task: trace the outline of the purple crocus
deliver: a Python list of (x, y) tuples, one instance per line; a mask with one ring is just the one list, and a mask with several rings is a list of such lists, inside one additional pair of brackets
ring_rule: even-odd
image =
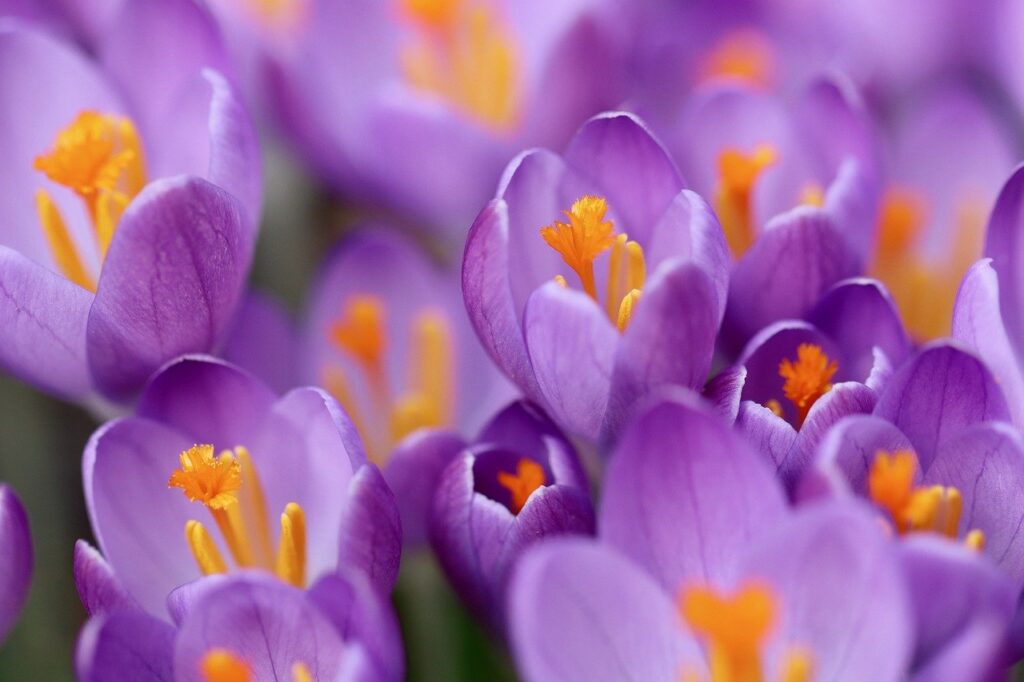
[(456, 274), (439, 269), (412, 243), (384, 225), (373, 222), (344, 240), (327, 258), (316, 279), (309, 298), (302, 364), (304, 380), (327, 388), (355, 422), (372, 461), (383, 467), (396, 447), (408, 436), (421, 429), (443, 429), (462, 434), (474, 434), (494, 411), (514, 395), (512, 389), (480, 349), (461, 301)]
[(527, 397), (543, 407), (563, 429), (591, 441), (613, 439), (638, 400), (661, 385), (701, 386), (707, 378), (717, 331), (725, 306), (729, 257), (719, 223), (705, 200), (685, 189), (681, 176), (661, 145), (638, 119), (625, 113), (607, 113), (585, 123), (562, 156), (546, 150), (525, 151), (509, 165), (496, 196), (479, 215), (468, 236), (462, 270), (463, 292), (469, 316), (486, 351)]
[(626, 429), (608, 466), (599, 519), (599, 541), (561, 538), (543, 543), (523, 557), (510, 587), (510, 625), (514, 653), (524, 680), (828, 679), (839, 680), (898, 680), (909, 673), (914, 644), (914, 614), (897, 553), (869, 512), (855, 503), (822, 503), (791, 513), (781, 489), (763, 458), (692, 394), (679, 391), (651, 403)]
[(213, 22), (202, 6), (187, 0), (127, 3), (90, 53), (27, 24), (6, 21), (0, 29), (0, 85), (4, 131), (0, 141), (5, 167), (5, 188), (0, 213), (4, 229), (0, 247), (0, 318), (0, 365), (23, 380), (60, 397), (83, 400), (98, 394), (115, 401), (130, 398), (157, 367), (180, 353), (215, 350), (232, 316), (249, 268), (260, 211), (259, 155), (251, 123), (226, 76), (228, 64)]
[(4, 640), (17, 619), (25, 602), (30, 584), (33, 570), (33, 551), (27, 515), (18, 497), (8, 485), (0, 485), (0, 546), (4, 547), (0, 555), (0, 644)]
[(88, 512), (102, 555), (81, 541), (75, 551), (75, 580), (84, 605), (93, 614), (133, 605), (166, 620), (168, 593), (205, 575), (230, 573), (243, 568), (261, 569), (287, 584), (302, 587), (341, 568), (362, 572), (376, 588), (387, 594), (396, 579), (402, 533), (394, 498), (376, 467), (368, 463), (356, 431), (335, 401), (320, 389), (298, 388), (279, 398), (258, 380), (229, 364), (202, 357), (186, 357), (167, 366), (152, 378), (141, 395), (135, 414), (103, 425), (89, 440), (82, 464)]
[(273, 679), (294, 682), (321, 680), (390, 682), (402, 679), (404, 669), (400, 635), (396, 618), (385, 598), (356, 576), (333, 575), (322, 578), (306, 592), (261, 573), (243, 572), (236, 575), (206, 578), (186, 610), (176, 611), (174, 625), (139, 610), (119, 610), (91, 617), (80, 635), (75, 660), (77, 676), (83, 682), (99, 682), (114, 679), (160, 682), (172, 679), (211, 682), (235, 682)]
[[(500, 633), (503, 629), (506, 585), (511, 571), (526, 548), (542, 538), (565, 534), (593, 534), (594, 514), (585, 477), (574, 448), (549, 419), (529, 403), (517, 401), (495, 416), (477, 438), (451, 460), (438, 478), (429, 515), (429, 531), (432, 547), (456, 591), (477, 615)], [(410, 446), (404, 454), (406, 471), (423, 470), (436, 448), (426, 443)]]
[(299, 152), (326, 183), (343, 195), (395, 209), (428, 228), (461, 239), (465, 229), (498, 180), (503, 163), (518, 150), (535, 144), (562, 145), (581, 120), (623, 99), (623, 45), (616, 4), (605, 0), (572, 0), (553, 4), (542, 1), (442, 1), (426, 3), (409, 0), (337, 2), (333, 0), (303, 0), (269, 5), (235, 1), (224, 3), (222, 13), (226, 32), (250, 35), (263, 45), (255, 59), (265, 100)]

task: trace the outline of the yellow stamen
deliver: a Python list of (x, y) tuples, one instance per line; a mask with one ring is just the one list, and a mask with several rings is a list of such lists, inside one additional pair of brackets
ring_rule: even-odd
[(562, 275), (555, 275), (554, 280), (560, 287), (564, 288), (568, 288), (568, 283)]
[[(52, 181), (73, 191), (84, 203), (91, 221), (100, 261), (104, 259), (121, 216), (131, 201), (145, 185), (146, 175), (141, 143), (133, 123), (128, 118), (84, 110), (65, 128), (59, 131), (52, 149), (36, 157), (33, 166)], [(68, 236), (64, 222), (49, 195), (41, 191), (37, 196), (37, 208), (43, 228), (58, 268), (65, 276), (86, 288), (95, 290), (94, 279), (86, 274), (75, 246)]]
[(984, 550), (986, 539), (985, 535), (981, 530), (973, 529), (966, 534), (964, 541), (965, 546), (974, 551), (979, 553)]
[(309, 669), (304, 663), (297, 662), (292, 665), (292, 678), (293, 682), (313, 682), (313, 677)]
[(254, 551), (259, 558), (259, 564), (266, 566), (271, 564), (273, 555), (268, 509), (262, 485), (247, 448), (239, 446), (234, 449), (239, 463), (244, 493), (240, 496), (240, 500), (243, 504), (245, 517), (252, 520), (254, 535)]
[(640, 290), (644, 287), (646, 276), (646, 267), (644, 253), (641, 246), (636, 241), (629, 241), (626, 245), (626, 249), (628, 261), (627, 270), (627, 290), (635, 289)]
[(797, 361), (793, 362), (787, 358), (782, 360), (779, 367), (779, 374), (785, 381), (783, 392), (786, 398), (792, 402), (798, 411), (798, 427), (802, 424), (813, 404), (832, 387), (831, 380), (838, 368), (837, 362), (831, 361), (818, 345), (803, 343), (797, 347)]
[(607, 203), (605, 199), (591, 195), (585, 195), (573, 203), (570, 210), (564, 212), (569, 221), (568, 223), (557, 221), (550, 225), (541, 229), (540, 234), (547, 244), (561, 255), (564, 262), (577, 274), (586, 293), (597, 301), (597, 295), (592, 261), (613, 245), (613, 223), (605, 218), (607, 211)]
[(295, 503), (289, 503), (281, 517), (281, 531), (280, 542), (277, 557), (277, 574), (285, 582), (301, 588), (305, 586), (306, 578), (306, 526), (304, 513), (301, 507)]
[(606, 297), (606, 308), (609, 319), (616, 319), (622, 298), (622, 282), (623, 260), (625, 255), (627, 235), (619, 234), (614, 237), (609, 257), (608, 279)]
[(416, 429), (441, 426), (451, 423), (453, 404), (453, 388), (451, 379), (454, 369), (451, 334), (444, 314), (427, 310), (419, 313), (414, 322), (410, 364), (410, 391), (399, 399), (392, 411), (392, 440), (396, 442)]
[(346, 412), (362, 439), (370, 457), (379, 464), (384, 463), (379, 461), (380, 451), (375, 439), (375, 434), (368, 429), (367, 422), (363, 419), (354, 395), (349, 386), (343, 371), (336, 366), (330, 365), (324, 369), (322, 379), (324, 386)]
[(622, 299), (617, 316), (617, 327), (621, 333), (626, 329), (631, 321), (635, 309), (641, 297), (641, 291), (637, 289), (633, 289)]
[(535, 461), (525, 457), (519, 459), (516, 466), (516, 473), (498, 472), (497, 480), (500, 485), (508, 490), (512, 498), (511, 506), (513, 513), (518, 514), (522, 509), (533, 492), (545, 484), (546, 477), (543, 467)]
[(684, 620), (695, 634), (707, 643), (711, 678), (715, 682), (760, 682), (764, 679), (761, 661), (761, 650), (763, 643), (775, 625), (777, 606), (771, 589), (763, 585), (747, 583), (736, 594), (724, 596), (713, 588), (698, 586), (685, 587), (680, 597), (680, 610)]
[(787, 652), (783, 662), (783, 669), (781, 678), (782, 682), (810, 682), (813, 678), (813, 664), (809, 653), (798, 649)]
[(203, 575), (220, 574), (227, 572), (227, 565), (211, 537), (202, 524), (197, 521), (191, 520), (186, 523), (185, 530), (186, 540), (199, 568)]
[(250, 682), (252, 675), (251, 669), (243, 660), (225, 649), (216, 648), (207, 652), (201, 660), (201, 671), (204, 682)]
[(774, 399), (770, 399), (765, 402), (764, 406), (772, 412), (776, 416), (782, 418), (784, 415), (781, 405), (778, 400)]
[(825, 193), (821, 185), (814, 183), (809, 183), (802, 189), (799, 201), (800, 204), (821, 208), (825, 206)]
[(760, 32), (750, 29), (732, 31), (718, 41), (701, 64), (699, 76), (704, 81), (722, 78), (737, 80), (758, 87), (769, 87), (774, 79), (775, 67), (775, 56), (771, 44)]
[(766, 144), (759, 144), (750, 155), (734, 148), (726, 148), (719, 156), (719, 185), (715, 194), (715, 208), (731, 251), (737, 258), (743, 255), (755, 241), (755, 231), (753, 209), (753, 195), (754, 187), (762, 172), (776, 162), (777, 154), (773, 146)]
[(464, 2), (460, 0), (403, 0), (402, 5), (405, 15), (420, 34), (402, 51), (401, 60), (406, 81), (415, 88), (438, 95), (479, 121), (498, 131), (509, 130), (515, 126), (519, 117), (519, 72), (515, 42), (494, 9), (484, 2)]

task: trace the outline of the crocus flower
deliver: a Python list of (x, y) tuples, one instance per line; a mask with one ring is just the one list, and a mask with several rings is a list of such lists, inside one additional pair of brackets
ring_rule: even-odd
[(2, 148), (6, 179), (0, 217), (5, 226), (0, 247), (0, 314), (6, 322), (0, 330), (0, 365), (27, 382), (62, 397), (81, 400), (98, 393), (116, 400), (130, 398), (157, 367), (181, 353), (214, 350), (230, 320), (249, 268), (260, 208), (259, 155), (250, 121), (223, 72), (228, 65), (212, 20), (200, 6), (186, 0), (127, 3), (91, 56), (66, 41), (25, 25), (6, 21), (0, 30), (0, 90), (4, 92)]
[(0, 544), (3, 548), (0, 558), (0, 644), (4, 640), (17, 619), (25, 602), (30, 584), (33, 570), (33, 551), (27, 515), (17, 495), (6, 485), (0, 485)]
[(76, 549), (75, 576), (80, 596), (89, 613), (102, 613), (132, 604), (166, 620), (168, 593), (205, 575), (230, 573), (243, 568), (260, 569), (284, 582), (301, 588), (340, 567), (361, 572), (382, 592), (388, 592), (396, 579), (402, 534), (394, 499), (375, 466), (368, 464), (356, 431), (335, 401), (319, 389), (300, 387), (279, 398), (253, 377), (230, 365), (202, 357), (187, 357), (165, 367), (147, 384), (134, 415), (103, 425), (88, 442), (82, 464), (87, 508), (102, 555), (81, 541)]
[(381, 224), (368, 224), (340, 244), (326, 260), (311, 290), (302, 364), (306, 381), (326, 387), (346, 410), (358, 428), (371, 459), (383, 467), (400, 441), (419, 429), (443, 429), (462, 434), (474, 434), (491, 414), (512, 395), (512, 390), (479, 347), (463, 307), (456, 277), (441, 270), (411, 243)]
[(120, 610), (92, 617), (81, 632), (76, 653), (76, 671), (81, 682), (100, 682), (112, 679), (128, 679), (146, 682), (176, 679), (209, 682), (246, 682), (271, 679), (292, 682), (308, 682), (312, 680), (360, 680), (383, 682), (402, 680), (404, 666), (397, 620), (385, 598), (355, 576), (333, 575), (322, 578), (306, 592), (259, 573), (245, 572), (236, 575), (207, 579), (186, 611), (176, 612), (174, 625), (139, 610)]
[(763, 459), (695, 396), (679, 392), (654, 401), (629, 425), (609, 463), (599, 518), (599, 541), (560, 538), (540, 544), (523, 558), (510, 587), (510, 622), (514, 654), (526, 680), (720, 680), (763, 679), (898, 680), (907, 676), (914, 644), (913, 611), (894, 548), (865, 509), (851, 503), (818, 504), (794, 513), (787, 510), (784, 495)]
[(262, 35), (265, 46), (260, 59), (267, 99), (293, 144), (328, 185), (347, 196), (392, 208), (431, 228), (460, 237), (499, 179), (502, 165), (518, 150), (535, 144), (563, 144), (581, 120), (618, 102), (623, 95), (621, 34), (615, 4), (604, 0), (574, 0), (560, 3), (459, 0), (361, 0), (340, 3), (333, 0), (294, 0), (274, 3), (227, 2), (223, 13), (226, 31)]
[(894, 367), (901, 365), (910, 353), (910, 344), (894, 304), (886, 290), (875, 280), (860, 278), (842, 281), (828, 291), (803, 320), (786, 320), (771, 324), (752, 338), (734, 366), (726, 369), (709, 383), (705, 393), (735, 425), (738, 430), (760, 446), (790, 490), (796, 484), (830, 426), (847, 414), (871, 412)]
[(462, 270), (464, 301), (480, 340), (493, 359), (526, 396), (545, 409), (563, 429), (591, 441), (612, 439), (637, 402), (658, 386), (672, 384), (699, 388), (706, 380), (726, 298), (729, 259), (721, 229), (708, 204), (687, 189), (667, 153), (639, 120), (629, 114), (611, 113), (593, 118), (582, 127), (562, 157), (545, 149), (525, 152), (510, 164), (496, 196), (482, 211), (469, 233)]
[(429, 523), (431, 544), (445, 572), (461, 597), (478, 616), (499, 632), (503, 631), (505, 595), (508, 578), (519, 557), (530, 544), (557, 534), (593, 534), (594, 518), (587, 482), (573, 447), (555, 426), (532, 405), (519, 401), (502, 410), (483, 430), (480, 435), (450, 462), (441, 474), (434, 493)]

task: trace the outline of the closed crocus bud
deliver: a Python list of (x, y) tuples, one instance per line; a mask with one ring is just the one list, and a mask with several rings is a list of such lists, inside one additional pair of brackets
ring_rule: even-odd
[(435, 493), (430, 521), (430, 536), (433, 548), (454, 587), (472, 610), (499, 632), (503, 631), (505, 588), (514, 565), (527, 546), (543, 538), (563, 534), (593, 534), (594, 514), (585, 478), (574, 449), (551, 422), (532, 405), (522, 402), (512, 404), (493, 419), (480, 436), (449, 464), (441, 476)]

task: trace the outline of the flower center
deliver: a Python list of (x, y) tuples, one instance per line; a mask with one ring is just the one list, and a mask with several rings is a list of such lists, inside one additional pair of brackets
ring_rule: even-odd
[[(838, 368), (836, 361), (830, 360), (820, 347), (814, 344), (803, 343), (798, 346), (796, 362), (784, 357), (779, 366), (779, 375), (784, 379), (783, 394), (796, 408), (798, 413), (797, 427), (801, 426), (811, 408), (816, 401), (832, 388), (831, 380)], [(780, 410), (776, 402), (775, 408), (769, 407), (778, 414)]]
[[(213, 445), (197, 445), (179, 454), (180, 468), (172, 472), (168, 485), (172, 488), (180, 488), (190, 501), (200, 502), (207, 507), (215, 522), (236, 566), (240, 568), (260, 567), (275, 574), (283, 581), (298, 587), (304, 587), (306, 579), (306, 524), (303, 509), (294, 502), (287, 504), (280, 518), (281, 529), (276, 555), (273, 550), (265, 495), (248, 449), (237, 446), (233, 452), (225, 451), (215, 457)], [(191, 519), (185, 526), (186, 540), (201, 572), (206, 575), (228, 572), (228, 566), (212, 537), (203, 524)]]
[(402, 14), (411, 25), (415, 35), (401, 53), (401, 63), (407, 83), (418, 89), (438, 95), (484, 124), (496, 130), (509, 130), (517, 123), (519, 116), (519, 74), (516, 45), (506, 26), (490, 3), (474, 0), (400, 0)]
[[(683, 619), (696, 636), (702, 640), (708, 649), (708, 664), (711, 682), (762, 682), (765, 678), (761, 657), (762, 645), (774, 628), (777, 618), (777, 598), (768, 586), (757, 583), (746, 583), (735, 594), (726, 594), (706, 586), (687, 586), (682, 590), (679, 600), (680, 611)], [(785, 655), (780, 679), (784, 682), (806, 682), (811, 677), (811, 661), (809, 655), (794, 648)], [(682, 679), (697, 681), (702, 678), (699, 672), (687, 669)]]
[(748, 250), (755, 240), (755, 231), (752, 200), (754, 188), (763, 171), (775, 163), (777, 159), (777, 153), (774, 147), (764, 142), (756, 146), (750, 154), (734, 148), (727, 148), (721, 152), (718, 158), (719, 183), (715, 193), (715, 208), (730, 248), (735, 257), (739, 258)]
[[(962, 496), (957, 488), (937, 485), (931, 486), (914, 486), (914, 478), (917, 467), (917, 458), (912, 451), (902, 450), (891, 454), (881, 450), (877, 453), (870, 469), (868, 483), (869, 496), (875, 504), (887, 511), (896, 530), (901, 535), (912, 532), (931, 531), (956, 540), (962, 509)], [(970, 548), (980, 551), (984, 547), (985, 537), (982, 531), (975, 529), (968, 532), (963, 541)]]
[[(615, 323), (620, 331), (625, 330), (640, 299), (646, 276), (644, 252), (639, 243), (631, 240), (624, 234), (614, 235), (614, 223), (606, 218), (608, 206), (604, 198), (586, 194), (573, 203), (571, 209), (563, 212), (570, 222), (556, 221), (540, 230), (541, 236), (548, 245), (560, 254), (564, 262), (576, 273), (585, 292), (594, 300), (599, 301), (593, 263), (604, 251), (609, 251), (607, 284), (605, 306), (608, 317)], [(564, 278), (556, 275), (556, 281), (567, 287)]]
[(919, 252), (924, 248), (925, 227), (928, 223), (928, 203), (922, 194), (910, 188), (896, 186), (888, 189), (884, 195), (880, 214), (876, 250), (870, 274), (885, 283), (893, 297), (908, 329), (915, 338), (923, 341), (949, 334), (955, 298), (963, 275), (982, 250), (985, 219), (985, 203), (971, 194), (961, 198), (957, 203), (955, 223), (952, 237), (937, 258), (929, 259)]
[[(251, 682), (254, 678), (251, 668), (244, 660), (225, 649), (215, 648), (208, 651), (204, 656), (200, 664), (203, 682)], [(313, 678), (309, 669), (304, 663), (296, 662), (291, 667), (292, 682), (312, 682)]]
[[(100, 262), (104, 260), (122, 213), (146, 183), (145, 165), (140, 141), (134, 124), (128, 118), (86, 110), (82, 112), (65, 128), (59, 131), (51, 151), (35, 157), (33, 166), (50, 180), (73, 191), (85, 205), (91, 224)], [(88, 271), (57, 206), (48, 192), (41, 188), (36, 195), (37, 210), (45, 237), (58, 269), (68, 279), (91, 291), (96, 289), (96, 280)]]
[[(409, 375), (405, 392), (395, 397), (385, 370), (385, 361), (388, 345), (385, 304), (378, 296), (357, 293), (347, 298), (339, 316), (330, 327), (329, 334), (331, 344), (353, 362), (368, 393), (370, 406), (359, 406), (345, 372), (339, 365), (331, 364), (324, 369), (324, 384), (349, 414), (364, 440), (372, 458), (381, 464), (396, 443), (416, 429), (448, 426), (452, 423), (454, 400), (454, 360), (451, 333), (446, 316), (440, 311), (428, 308), (420, 309), (412, 321), (412, 337), (409, 350)], [(377, 419), (366, 419), (377, 414)]]
[(702, 61), (699, 68), (699, 80), (704, 81), (726, 79), (743, 82), (753, 86), (765, 88), (770, 87), (774, 79), (776, 63), (774, 50), (763, 34), (753, 29), (740, 29), (728, 33), (718, 40)]
[(501, 471), (497, 473), (497, 482), (510, 492), (512, 499), (512, 512), (517, 515), (522, 509), (533, 492), (545, 484), (545, 473), (541, 465), (531, 459), (523, 457), (519, 459), (516, 465), (516, 472), (512, 473)]

